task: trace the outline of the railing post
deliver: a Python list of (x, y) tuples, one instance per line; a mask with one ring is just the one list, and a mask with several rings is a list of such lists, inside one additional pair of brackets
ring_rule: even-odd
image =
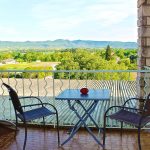
[(55, 72), (53, 70), (52, 74), (53, 84), (53, 103), (55, 106), (55, 98), (54, 100), (55, 96)]

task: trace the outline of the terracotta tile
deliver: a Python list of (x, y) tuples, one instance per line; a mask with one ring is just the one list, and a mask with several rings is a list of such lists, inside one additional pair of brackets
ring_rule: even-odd
[[(80, 130), (69, 142), (62, 147), (58, 147), (57, 144), (57, 132), (53, 129), (47, 128), (44, 133), (43, 128), (33, 128), (29, 127), (28, 129), (28, 133), (26, 150), (102, 150), (102, 147), (98, 145), (88, 133), (88, 132), (84, 130)], [(136, 150), (138, 149), (137, 140), (137, 133), (132, 131), (132, 132), (129, 131), (123, 132), (122, 138), (119, 131), (107, 131), (106, 144), (106, 150)], [(24, 129), (22, 126), (17, 134), (16, 139), (14, 137), (14, 132), (5, 130), (0, 130), (0, 150), (22, 150), (22, 148), (24, 140)], [(149, 150), (150, 148), (150, 143), (149, 141), (150, 137), (149, 130), (147, 131), (142, 132), (141, 138), (141, 142), (143, 150)], [(67, 131), (65, 128), (64, 130), (60, 130), (60, 134), (61, 142), (63, 142), (68, 136)], [(94, 131), (96, 136), (97, 134), (98, 133)]]

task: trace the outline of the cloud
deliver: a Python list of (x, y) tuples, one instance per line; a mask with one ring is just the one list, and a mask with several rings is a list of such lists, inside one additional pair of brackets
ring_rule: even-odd
[(33, 40), (37, 39), (40, 40), (53, 40), (57, 38), (74, 39), (84, 39), (99, 40), (108, 39), (123, 40), (127, 39), (135, 40), (136, 36), (136, 32), (137, 4), (137, 0), (131, 0), (127, 1), (123, 0), (108, 0), (110, 1), (102, 0), (82, 0), (78, 1), (62, 0), (47, 0), (45, 1), (41, 0), (37, 1), (35, 0), (31, 0), (31, 4), (26, 6), (28, 6), (28, 16), (26, 10), (22, 10), (23, 19), (22, 24), (19, 24), (20, 17), (17, 22), (14, 22), (13, 27), (11, 26), (0, 27), (0, 37), (8, 35), (8, 38), (15, 34), (14, 38), (20, 39)]
[[(127, 2), (123, 0), (112, 0), (105, 2), (107, 1), (102, 0), (102, 1), (98, 0), (88, 1), (83, 0), (79, 2), (77, 1), (63, 0), (57, 1), (59, 0), (51, 0), (41, 4), (37, 4), (33, 9), (33, 16), (37, 18), (41, 22), (40, 25), (44, 28), (45, 26), (45, 29), (50, 30), (56, 28), (60, 29), (60, 25), (64, 28), (68, 28), (69, 25), (71, 29), (72, 28), (76, 27), (75, 25), (79, 26), (79, 24), (83, 24), (89, 22), (87, 23), (98, 22), (102, 26), (111, 26), (112, 24), (116, 24), (122, 21), (130, 16), (136, 16), (136, 2), (135, 0), (131, 0)], [(48, 29), (48, 24), (52, 24), (49, 27)]]
[(133, 18), (136, 17), (137, 13), (136, 9), (136, 5), (135, 0), (132, 0), (129, 2), (124, 1), (120, 0), (112, 0), (110, 1), (106, 1), (94, 3), (91, 5), (87, 5), (89, 6), (85, 7), (84, 12), (79, 16), (84, 19), (81, 21), (98, 22), (99, 22), (101, 26), (111, 26), (113, 24), (117, 24), (123, 21), (129, 17), (132, 16)]
[(42, 22), (40, 24), (43, 30), (52, 31), (56, 32), (57, 30), (57, 32), (64, 31), (72, 29), (78, 25), (79, 25), (79, 22), (75, 20), (67, 19), (69, 18), (65, 19), (63, 19), (59, 18), (61, 19), (56, 18), (56, 20), (54, 17), (53, 19), (45, 20)]

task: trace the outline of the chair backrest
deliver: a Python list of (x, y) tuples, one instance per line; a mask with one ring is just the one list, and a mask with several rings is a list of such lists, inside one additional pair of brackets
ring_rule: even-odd
[(147, 97), (147, 99), (145, 103), (144, 109), (149, 115), (150, 113), (150, 92)]
[(9, 95), (12, 101), (15, 111), (19, 112), (19, 113), (23, 114), (23, 112), (20, 101), (18, 97), (18, 95), (14, 89), (10, 86), (5, 83), (2, 84), (8, 89)]

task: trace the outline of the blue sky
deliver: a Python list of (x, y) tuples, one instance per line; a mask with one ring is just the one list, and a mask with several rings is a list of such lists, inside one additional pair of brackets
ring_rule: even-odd
[(112, 41), (137, 41), (137, 0), (131, 0), (127, 1), (123, 0), (64, 0), (0, 0), (0, 41), (28, 41), (26, 40), (35, 41), (40, 41), (60, 39), (76, 40), (79, 39), (83, 40)]

